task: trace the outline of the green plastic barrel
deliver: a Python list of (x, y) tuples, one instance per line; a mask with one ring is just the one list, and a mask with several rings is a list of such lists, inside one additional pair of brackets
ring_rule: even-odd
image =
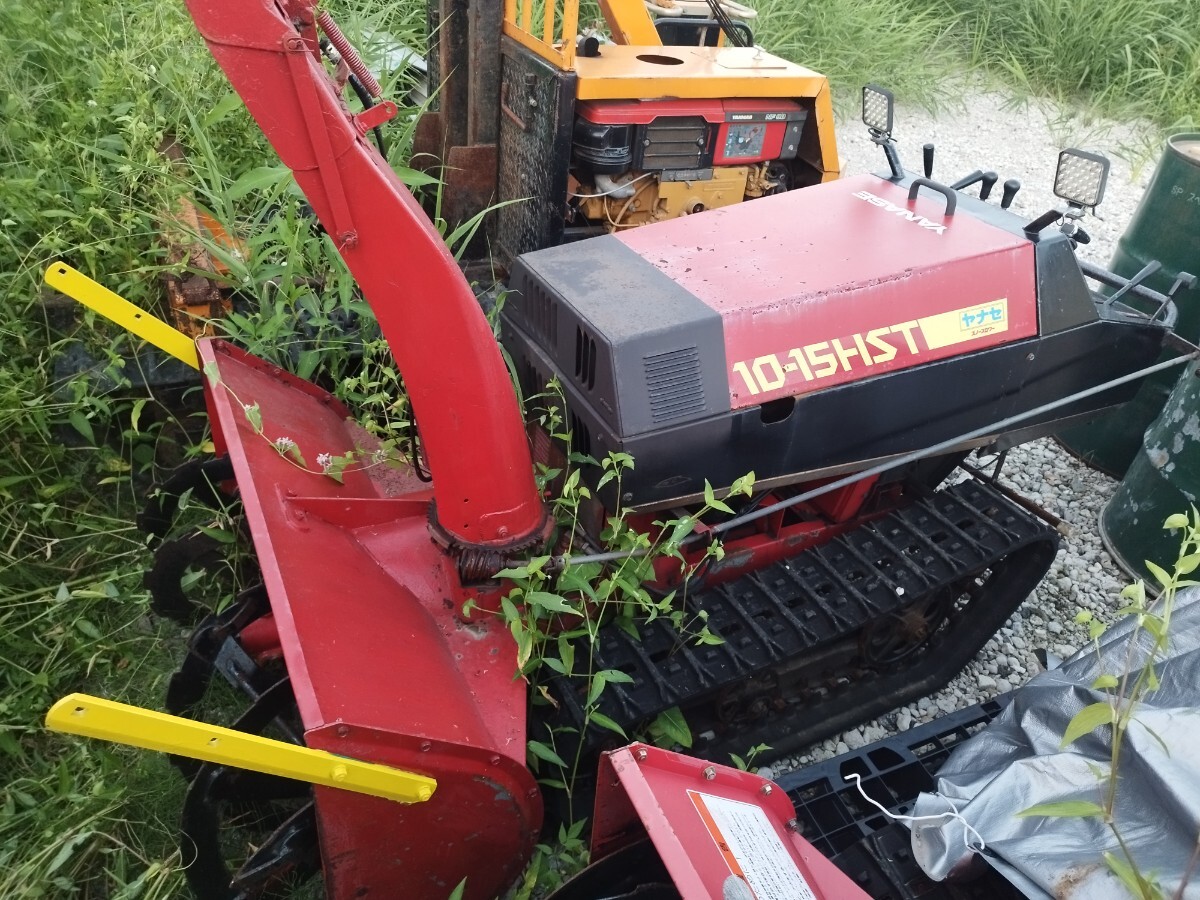
[[(1163, 267), (1143, 283), (1148, 287), (1166, 294), (1182, 270), (1200, 276), (1200, 133), (1183, 133), (1172, 137), (1126, 233), (1119, 241), (1110, 269), (1129, 279), (1152, 260), (1158, 260)], [(1089, 465), (1116, 478), (1122, 477), (1141, 447), (1144, 431), (1161, 411), (1177, 377), (1178, 369), (1170, 369), (1146, 379), (1131, 402), (1090, 422), (1065, 429), (1056, 436), (1063, 447)], [(1200, 338), (1200, 282), (1194, 288), (1180, 291), (1175, 298), (1179, 313), (1176, 331), (1192, 342)]]
[(1161, 414), (1146, 431), (1142, 447), (1135, 457), (1119, 487), (1101, 513), (1100, 526), (1102, 540), (1115, 561), (1131, 575), (1145, 579), (1149, 585), (1156, 585), (1145, 565), (1147, 559), (1169, 570), (1178, 553), (1180, 537), (1162, 528), (1167, 517), (1175, 513), (1187, 513), (1200, 495), (1200, 363), (1193, 360), (1170, 394)]

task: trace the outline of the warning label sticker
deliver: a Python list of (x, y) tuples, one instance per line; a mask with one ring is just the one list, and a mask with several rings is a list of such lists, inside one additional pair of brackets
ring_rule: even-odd
[(764, 811), (756, 805), (689, 790), (688, 795), (733, 874), (743, 879), (751, 889), (756, 900), (818, 900), (801, 873)]

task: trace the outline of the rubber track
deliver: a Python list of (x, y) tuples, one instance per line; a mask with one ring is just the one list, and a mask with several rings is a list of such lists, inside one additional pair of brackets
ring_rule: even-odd
[[(679, 706), (695, 737), (689, 753), (722, 761), (759, 743), (769, 744), (775, 756), (806, 746), (934, 691), (960, 671), (1037, 585), (1054, 559), (1059, 535), (982, 482), (968, 479), (815, 548), (724, 585), (701, 590), (687, 598), (688, 620), (701, 610), (707, 611), (709, 629), (725, 641), (717, 646), (684, 641), (669, 622), (661, 619), (641, 626), (640, 641), (618, 628), (606, 628), (596, 646), (594, 669), (617, 669), (633, 677), (632, 683), (607, 684), (596, 708), (634, 735), (661, 712)], [(884, 672), (860, 660), (819, 675), (806, 671), (801, 690), (782, 688), (808, 660), (837, 649), (839, 659), (854, 659), (863, 628), (948, 590), (955, 599), (955, 611), (922, 650)], [(585, 679), (558, 679), (551, 688), (560, 705), (552, 724), (579, 727), (583, 720)], [(714, 704), (738, 702), (737, 685), (763, 684), (759, 705), (770, 708), (753, 722), (723, 723)], [(593, 724), (589, 730), (587, 756), (620, 737)]]

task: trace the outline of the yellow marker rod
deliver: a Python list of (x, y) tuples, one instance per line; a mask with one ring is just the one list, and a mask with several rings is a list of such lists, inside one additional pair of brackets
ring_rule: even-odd
[(337, 756), (325, 751), (312, 749), (78, 693), (61, 698), (46, 715), (46, 726), (51, 730), (84, 736), (289, 778), (408, 803), (429, 800), (437, 786), (435, 779), (391, 767)]
[(56, 290), (97, 312), (192, 367), (200, 368), (194, 340), (161, 319), (131, 303), (80, 272), (61, 262), (55, 262), (46, 270), (45, 281)]

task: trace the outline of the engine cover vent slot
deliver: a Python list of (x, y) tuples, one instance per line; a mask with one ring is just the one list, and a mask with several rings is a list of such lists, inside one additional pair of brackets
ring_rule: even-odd
[(581, 327), (577, 325), (576, 330), (575, 365), (575, 375), (579, 382), (589, 390), (594, 388), (596, 376), (596, 364), (597, 356), (595, 338)]
[(703, 168), (710, 162), (708, 124), (702, 116), (680, 117), (658, 117), (641, 129), (637, 148), (639, 168), (646, 170), (694, 169)]
[(525, 316), (530, 328), (552, 345), (557, 341), (558, 327), (558, 302), (536, 281), (528, 280), (522, 291), (524, 300)]
[(699, 353), (696, 345), (680, 349), (643, 357), (645, 379), (652, 421), (657, 424), (705, 410), (705, 400)]
[(590, 456), (592, 452), (592, 440), (590, 431), (587, 426), (576, 414), (572, 413), (570, 417), (571, 435), (571, 449), (575, 452)]

